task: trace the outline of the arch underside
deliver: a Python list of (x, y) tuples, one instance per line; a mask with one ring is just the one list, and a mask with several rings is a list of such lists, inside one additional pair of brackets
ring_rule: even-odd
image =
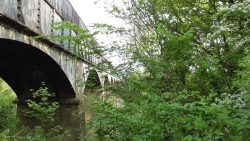
[(104, 80), (104, 85), (106, 85), (110, 84), (110, 81), (107, 75), (106, 77), (105, 75)]
[(6, 39), (0, 39), (0, 75), (11, 87), (17, 95), (18, 99), (25, 99), (30, 98), (32, 94), (32, 90), (36, 90), (40, 87), (42, 82), (44, 82), (51, 92), (55, 93), (57, 99), (66, 99), (75, 98), (76, 96), (75, 92), (67, 76), (63, 71), (59, 64), (56, 63), (49, 55), (37, 48), (27, 44), (17, 41)]
[(85, 89), (84, 91), (88, 93), (88, 92), (92, 92), (100, 90), (102, 87), (100, 78), (96, 70), (92, 69), (91, 68), (88, 72), (87, 82), (86, 80), (85, 85)]

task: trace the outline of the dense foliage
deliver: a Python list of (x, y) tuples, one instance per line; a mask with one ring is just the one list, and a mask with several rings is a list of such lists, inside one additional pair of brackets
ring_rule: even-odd
[(14, 93), (8, 85), (0, 78), (0, 140), (5, 141), (7, 141), (10, 135), (11, 137), (12, 133), (15, 129), (15, 122), (16, 124), (15, 115), (15, 106), (12, 102), (15, 98), (16, 97)]
[(249, 96), (250, 98), (249, 80), (250, 76), (249, 72), (250, 22), (250, 2), (246, 0), (203, 0), (199, 1), (195, 0), (178, 0), (174, 1), (170, 0), (130, 0), (123, 3), (123, 6), (113, 5), (111, 11), (116, 16), (125, 20), (132, 28), (122, 32), (129, 37), (126, 44), (117, 48), (129, 57), (129, 63), (126, 67), (137, 64), (141, 65), (144, 70), (143, 73), (131, 71), (125, 75), (123, 82), (111, 88), (112, 94), (122, 98), (125, 106), (118, 108), (112, 105), (108, 100), (98, 102), (97, 106), (99, 115), (97, 116), (95, 125), (98, 135), (104, 140), (198, 140), (249, 140), (250, 125)]
[[(103, 49), (97, 45), (89, 32), (67, 22), (57, 23), (53, 25), (55, 29), (72, 30), (77, 36), (53, 36), (45, 37), (51, 40), (57, 40), (61, 43), (70, 39), (71, 46), (70, 50), (75, 56), (84, 58), (88, 55), (102, 55), (102, 53), (114, 51), (124, 55), (127, 59), (126, 64), (122, 64), (115, 70), (122, 70), (123, 81), (108, 88), (108, 92), (96, 104), (96, 110), (93, 125), (94, 129), (101, 140), (109, 140), (158, 141), (162, 140), (177, 141), (181, 140), (186, 141), (196, 140), (215, 141), (241, 141), (250, 140), (249, 134), (250, 130), (250, 56), (249, 52), (250, 42), (250, 4), (249, 0), (157, 0), (129, 0), (123, 2), (121, 7), (115, 4), (110, 6), (110, 12), (127, 23), (129, 27), (114, 29), (112, 26), (97, 24), (96, 28), (105, 27), (107, 34), (114, 33), (121, 35), (124, 42), (121, 46), (115, 42), (109, 50)], [(38, 112), (30, 113), (41, 120), (52, 116), (58, 105), (47, 108), (47, 99), (42, 99), (42, 104), (30, 101), (29, 106)], [(45, 132), (38, 126), (35, 132), (34, 140), (45, 140)], [(39, 96), (50, 96), (45, 87), (33, 94)], [(100, 68), (106, 67), (110, 70), (110, 64), (92, 66)], [(141, 66), (142, 71), (134, 70), (134, 66)], [(117, 104), (115, 98), (124, 100)], [(7, 125), (0, 125), (1, 130)], [(1, 114), (5, 121), (5, 114)], [(93, 50), (92, 46), (97, 48)]]

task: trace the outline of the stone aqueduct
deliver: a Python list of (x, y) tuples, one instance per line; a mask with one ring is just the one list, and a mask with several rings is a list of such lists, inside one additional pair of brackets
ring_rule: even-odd
[(56, 94), (56, 98), (61, 102), (70, 103), (74, 103), (76, 97), (84, 93), (85, 83), (88, 79), (89, 72), (95, 74), (102, 88), (107, 80), (111, 83), (118, 80), (118, 78), (111, 75), (106, 72), (99, 71), (95, 69), (91, 69), (92, 66), (106, 60), (102, 57), (94, 56), (89, 56), (86, 49), (86, 53), (83, 58), (76, 58), (69, 50), (70, 41), (66, 41), (62, 43), (36, 41), (31, 38), (38, 35), (69, 35), (76, 36), (76, 34), (72, 31), (63, 30), (59, 32), (57, 31), (53, 31), (50, 26), (52, 22), (69, 21), (83, 28), (86, 28), (84, 24), (76, 12), (68, 1), (69, 0), (0, 0), (0, 76), (10, 85), (17, 95), (18, 99), (21, 100), (31, 96), (31, 90), (36, 89), (40, 86), (41, 82), (45, 82), (48, 87)]

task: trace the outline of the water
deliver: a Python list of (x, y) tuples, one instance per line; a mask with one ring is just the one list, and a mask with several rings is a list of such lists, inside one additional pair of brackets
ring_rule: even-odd
[[(93, 129), (87, 129), (85, 124), (89, 125), (93, 120), (94, 115), (95, 111), (94, 102), (97, 98), (97, 94), (90, 93), (92, 94), (86, 94), (81, 97), (77, 97), (81, 100), (81, 104), (77, 105), (60, 105), (59, 109), (57, 109), (55, 116), (55, 122), (48, 122), (44, 125), (38, 120), (34, 118), (28, 117), (26, 113), (30, 109), (25, 105), (20, 103), (15, 105), (12, 111), (6, 112), (12, 114), (8, 115), (11, 119), (10, 120), (11, 124), (8, 128), (11, 134), (9, 135), (10, 140), (24, 141), (28, 139), (21, 139), (23, 138), (27, 138), (28, 135), (34, 138), (35, 127), (38, 126), (42, 127), (46, 133), (46, 134), (50, 134), (45, 140), (48, 141), (62, 140), (63, 141), (81, 141), (86, 140), (97, 141), (99, 140), (96, 133)], [(0, 100), (2, 100), (0, 105), (6, 102), (12, 105), (11, 101), (13, 101), (16, 97), (6, 98), (2, 97), (6, 95), (0, 95)], [(61, 130), (55, 134), (51, 134), (52, 133), (51, 129), (59, 125), (62, 126), (64, 130)], [(63, 139), (54, 139), (55, 136), (59, 135), (63, 135), (64, 131), (67, 131), (68, 136)], [(14, 120), (17, 119), (17, 123), (16, 120)]]
[[(55, 121), (53, 122), (47, 122), (46, 125), (43, 125), (35, 119), (27, 116), (25, 114), (27, 110), (28, 112), (28, 107), (24, 105), (17, 105), (17, 115), (18, 121), (17, 128), (17, 132), (19, 132), (24, 129), (22, 128), (24, 127), (28, 127), (30, 131), (31, 130), (35, 130), (35, 126), (41, 126), (46, 129), (44, 130), (52, 133), (51, 129), (56, 126), (59, 125), (63, 127), (63, 130), (60, 130), (59, 135), (63, 133), (63, 131), (67, 131), (69, 136), (64, 139), (64, 141), (79, 141), (81, 136), (84, 136), (84, 132), (85, 118), (84, 111), (81, 105), (60, 105), (60, 107), (57, 111), (55, 117)], [(47, 139), (52, 138), (57, 135), (52, 135)], [(25, 133), (19, 135), (24, 136), (28, 133), (23, 132)]]

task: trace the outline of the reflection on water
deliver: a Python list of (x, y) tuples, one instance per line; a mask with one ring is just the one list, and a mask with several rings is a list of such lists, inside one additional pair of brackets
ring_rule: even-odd
[(51, 129), (56, 126), (59, 125), (63, 127), (64, 131), (69, 131), (69, 136), (63, 141), (78, 141), (82, 133), (83, 135), (84, 123), (84, 114), (80, 114), (83, 113), (84, 113), (83, 108), (80, 107), (80, 105), (61, 105), (59, 109), (57, 111), (55, 116), (55, 120), (54, 122), (46, 123), (46, 125), (45, 126), (40, 124), (36, 119), (25, 116), (25, 114), (28, 109), (28, 107), (24, 105), (17, 105), (17, 117), (19, 120), (18, 124), (17, 125), (17, 132), (21, 130), (23, 127), (27, 127), (32, 130), (33, 128), (34, 130), (35, 126), (44, 126), (45, 130), (45, 132), (48, 131), (52, 131), (49, 129)]

